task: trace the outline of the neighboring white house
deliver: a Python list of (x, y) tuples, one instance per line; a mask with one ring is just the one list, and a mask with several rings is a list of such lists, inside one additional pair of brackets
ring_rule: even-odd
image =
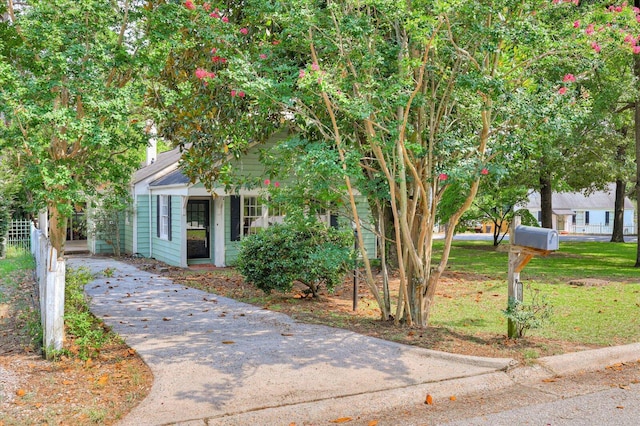
[[(611, 185), (604, 191), (597, 191), (588, 195), (580, 193), (554, 193), (552, 196), (553, 228), (561, 232), (583, 234), (611, 234), (613, 229), (615, 198), (615, 185)], [(633, 203), (625, 196), (624, 209), (624, 223), (623, 230), (624, 234), (636, 234), (636, 225), (634, 219), (635, 208)], [(540, 193), (531, 193), (528, 203), (523, 207), (532, 213), (541, 223), (541, 208)]]

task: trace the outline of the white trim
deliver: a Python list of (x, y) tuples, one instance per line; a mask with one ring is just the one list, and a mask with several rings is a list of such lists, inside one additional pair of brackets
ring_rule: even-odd
[(187, 251), (187, 246), (186, 248), (187, 240), (187, 233), (186, 210), (186, 206), (188, 201), (188, 197), (183, 196), (181, 206), (182, 206), (181, 222), (181, 240), (180, 257), (180, 261), (181, 267), (188, 268)]
[(138, 228), (138, 208), (137, 204), (138, 200), (138, 194), (134, 194), (132, 211), (131, 213), (132, 215), (131, 220), (133, 221), (131, 225), (132, 231), (132, 255), (138, 252), (137, 247), (138, 249), (138, 240), (137, 236)]
[(213, 211), (214, 215), (213, 219), (214, 225), (214, 241), (213, 245), (214, 253), (213, 252), (214, 260), (214, 265), (217, 267), (222, 267), (226, 266), (225, 261), (225, 203), (226, 197), (218, 197), (213, 199)]

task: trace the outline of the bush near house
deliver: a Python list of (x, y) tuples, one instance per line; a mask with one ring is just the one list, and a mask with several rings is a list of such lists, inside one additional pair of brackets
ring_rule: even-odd
[(296, 281), (308, 287), (307, 292), (317, 297), (319, 289), (323, 284), (330, 293), (342, 282), (354, 257), (352, 233), (329, 228), (320, 223), (286, 223), (272, 226), (258, 233), (244, 238), (242, 242), (237, 265), (239, 270), (246, 280), (267, 293), (276, 290), (283, 292), (290, 291)]

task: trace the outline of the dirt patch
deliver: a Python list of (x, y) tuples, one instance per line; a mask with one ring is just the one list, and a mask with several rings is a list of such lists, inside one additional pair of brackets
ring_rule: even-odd
[(0, 294), (3, 300), (3, 309), (0, 318), (0, 426), (36, 424), (65, 425), (113, 424), (147, 396), (153, 379), (149, 369), (135, 352), (120, 342), (114, 342), (102, 347), (98, 356), (91, 359), (81, 360), (73, 356), (75, 344), (68, 338), (63, 345), (69, 352), (69, 356), (62, 356), (55, 362), (44, 360), (39, 353), (34, 352), (32, 339), (28, 331), (33, 317), (31, 312), (35, 309), (34, 286), (30, 271), (19, 271), (0, 284)]
[(569, 281), (568, 285), (578, 286), (593, 287), (604, 286), (610, 284), (610, 281), (600, 279), (590, 278), (585, 278), (583, 279), (577, 279)]

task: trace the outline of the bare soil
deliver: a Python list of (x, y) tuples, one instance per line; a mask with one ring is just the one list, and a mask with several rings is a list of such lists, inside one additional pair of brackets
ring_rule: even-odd
[(0, 282), (2, 298), (0, 302), (0, 426), (45, 424), (50, 425), (109, 425), (114, 423), (146, 397), (151, 387), (153, 378), (148, 367), (134, 351), (121, 342), (114, 341), (104, 346), (95, 357), (83, 360), (76, 356), (77, 346), (69, 336), (63, 344), (67, 354), (54, 361), (47, 361), (37, 351), (28, 330), (33, 318), (32, 313), (35, 309), (34, 284), (30, 271), (19, 271), (4, 282)]
[[(28, 312), (34, 308), (33, 282), (29, 271), (22, 271), (11, 278), (15, 285), (9, 287), (9, 298), (0, 299), (0, 426), (36, 424), (67, 425), (114, 424), (140, 402), (149, 392), (153, 379), (148, 368), (135, 352), (122, 343), (115, 342), (103, 348), (95, 358), (83, 361), (74, 355), (74, 341), (65, 341), (68, 355), (53, 362), (45, 360), (34, 349), (28, 332)], [(523, 354), (533, 349), (541, 356), (576, 351), (590, 348), (576, 343), (532, 337), (514, 340), (502, 335), (469, 335), (438, 327), (420, 328), (395, 325), (393, 321), (383, 322), (365, 285), (358, 285), (358, 310), (353, 311), (353, 281), (350, 277), (332, 295), (322, 291), (319, 298), (306, 297), (302, 286), (287, 294), (266, 294), (243, 281), (242, 277), (232, 268), (194, 267), (187, 269), (171, 267), (155, 260), (125, 257), (118, 259), (135, 264), (142, 269), (167, 276), (182, 284), (246, 302), (289, 315), (298, 321), (329, 325), (380, 338), (441, 351), (478, 356), (514, 358), (520, 362), (529, 362)], [(479, 280), (485, 277), (450, 273), (445, 275), (440, 285), (441, 295), (450, 294), (467, 281)]]

